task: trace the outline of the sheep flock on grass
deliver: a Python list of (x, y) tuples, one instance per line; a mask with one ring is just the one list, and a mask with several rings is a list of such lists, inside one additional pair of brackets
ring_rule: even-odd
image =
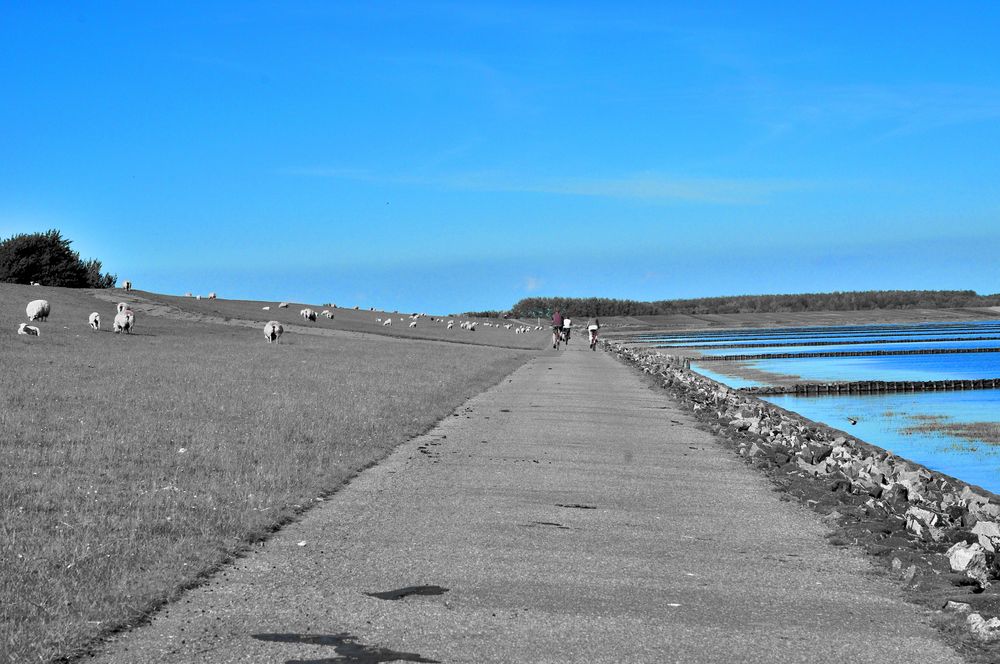
[[(476, 331), (478, 325), (511, 331), (518, 335), (546, 329), (540, 325), (527, 325), (518, 322), (496, 323), (471, 320), (460, 321), (459, 327), (471, 331)], [(114, 334), (132, 334), (135, 326), (135, 313), (126, 302), (118, 302), (113, 327)], [(51, 305), (47, 300), (39, 299), (28, 302), (25, 311), (29, 321), (46, 321), (51, 313)], [(409, 316), (409, 321), (403, 317), (398, 318), (400, 323), (408, 323), (409, 328), (417, 328), (419, 320), (425, 318), (430, 323), (436, 323), (448, 330), (454, 329), (457, 320), (431, 317), (421, 313), (414, 313)], [(280, 322), (272, 320), (265, 324), (263, 330), (267, 343), (276, 343), (285, 330)], [(319, 315), (332, 320), (336, 317), (330, 309), (324, 309), (320, 314), (308, 307), (300, 311), (301, 317), (307, 321), (316, 322)], [(17, 335), (32, 336), (40, 336), (40, 328), (22, 322), (17, 330)], [(88, 318), (89, 327), (96, 332), (101, 331), (101, 316), (99, 312), (92, 312)], [(373, 319), (375, 323), (388, 328), (393, 322), (392, 317), (380, 318)], [(276, 305), (280, 309), (289, 307), (289, 302), (282, 302)], [(131, 282), (126, 280), (123, 284), (125, 290), (131, 290)], [(262, 311), (269, 311), (272, 306), (263, 306)], [(216, 295), (213, 291), (207, 298), (215, 299)], [(197, 299), (203, 298), (198, 294)]]

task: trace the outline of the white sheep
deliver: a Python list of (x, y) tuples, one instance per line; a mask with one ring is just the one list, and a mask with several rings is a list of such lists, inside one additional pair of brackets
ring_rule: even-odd
[(217, 297), (215, 292), (210, 292), (208, 296), (208, 299), (213, 299), (213, 301)]
[(123, 282), (123, 286), (124, 290), (129, 291), (132, 289), (132, 283), (130, 280), (126, 280)]
[(272, 320), (265, 324), (264, 329), (264, 334), (268, 343), (277, 342), (280, 337), (283, 333), (283, 326), (278, 322)]
[(306, 320), (316, 322), (317, 318), (316, 312), (309, 308), (305, 308), (300, 311), (300, 315)]
[(376, 318), (376, 322), (379, 323), (383, 322), (381, 321), (383, 320), (379, 317), (380, 318)]
[(261, 308), (263, 309), (261, 310), (265, 311), (269, 311), (271, 307), (269, 306), (265, 306)]
[(417, 322), (415, 320), (411, 322), (410, 321), (409, 326), (410, 328), (414, 328), (417, 326)]
[(201, 300), (202, 298), (203, 297), (199, 294), (200, 295), (196, 295), (196, 300)]
[(36, 336), (40, 336), (40, 331), (38, 327), (28, 325), (27, 323), (21, 323), (16, 334), (21, 335)]
[(452, 321), (447, 323), (447, 329), (453, 329), (454, 326), (454, 322)]
[(50, 315), (51, 309), (49, 302), (46, 300), (34, 300), (29, 302), (26, 308), (26, 313), (29, 321), (39, 320), (44, 321)]
[(384, 326), (391, 326), (392, 322), (392, 320), (391, 318), (387, 318), (382, 324)]
[(287, 308), (289, 307), (289, 303), (287, 302), (282, 302), (277, 306), (280, 308)]
[(89, 315), (89, 324), (92, 329), (99, 332), (101, 321), (100, 316), (98, 312), (94, 312)]
[(31, 281), (30, 284), (32, 286), (41, 286), (41, 283), (39, 282)]
[(322, 310), (321, 315), (329, 319), (333, 319), (334, 315), (331, 311), (327, 310)]
[(186, 292), (185, 295), (185, 297), (193, 297), (193, 294), (190, 292)]
[(468, 328), (466, 328), (470, 331), (475, 331), (477, 323), (475, 322), (470, 322)]

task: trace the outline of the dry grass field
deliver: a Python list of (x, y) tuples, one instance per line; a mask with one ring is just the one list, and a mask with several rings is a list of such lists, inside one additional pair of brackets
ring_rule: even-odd
[[(188, 319), (137, 312), (136, 332), (128, 337), (110, 332), (115, 305), (84, 291), (3, 285), (0, 291), (0, 598), (0, 662), (39, 662), (72, 655), (104, 632), (133, 622), (342, 483), (526, 361), (533, 352), (486, 346), (329, 331), (323, 335), (286, 332), (280, 344), (267, 345), (259, 328), (203, 322), (196, 310)], [(28, 301), (40, 297), (50, 300), (53, 310), (37, 338), (15, 335)], [(86, 322), (90, 311), (100, 311), (105, 329), (92, 333)], [(219, 316), (242, 315), (237, 305), (214, 300)]]

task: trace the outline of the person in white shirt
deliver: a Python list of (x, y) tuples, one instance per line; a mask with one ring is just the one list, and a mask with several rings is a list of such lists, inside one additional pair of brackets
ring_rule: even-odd
[(589, 321), (588, 326), (590, 345), (591, 350), (596, 350), (597, 337), (600, 326), (598, 318), (594, 317)]
[(563, 334), (565, 343), (569, 343), (571, 331), (571, 318), (563, 318)]

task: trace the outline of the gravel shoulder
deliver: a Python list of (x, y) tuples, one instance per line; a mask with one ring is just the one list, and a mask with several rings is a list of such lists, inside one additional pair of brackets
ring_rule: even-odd
[[(410, 441), (263, 545), (153, 617), (150, 623), (118, 637), (93, 662), (475, 661), (480, 662), (911, 662), (916, 654), (925, 663), (963, 662), (930, 624), (929, 613), (911, 605), (859, 552), (827, 543), (829, 531), (816, 514), (783, 499), (770, 482), (701, 429), (688, 412), (610, 355), (578, 345), (536, 357), (501, 384), (473, 398), (428, 433)], [(407, 588), (414, 593), (393, 601), (368, 594)]]

